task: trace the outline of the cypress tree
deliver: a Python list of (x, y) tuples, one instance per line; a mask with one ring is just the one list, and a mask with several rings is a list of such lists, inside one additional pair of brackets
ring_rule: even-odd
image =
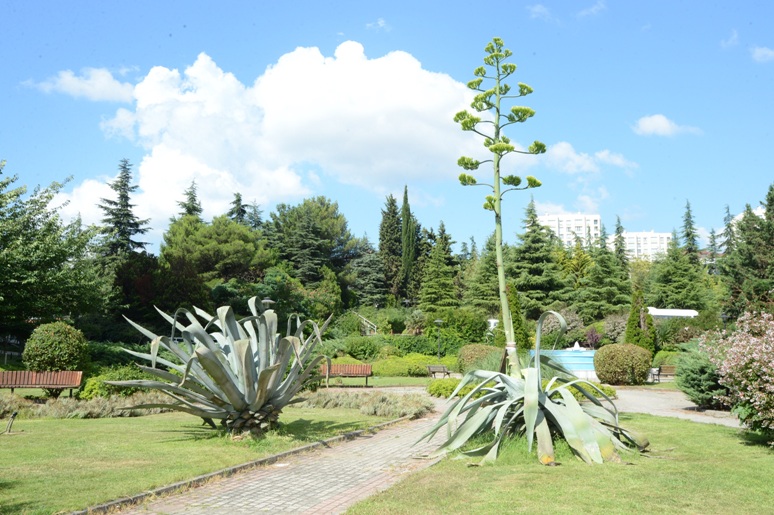
[(391, 195), (386, 198), (385, 207), (381, 210), (382, 216), (379, 231), (379, 255), (383, 263), (384, 279), (386, 287), (393, 300), (397, 302), (401, 289), (401, 275), (400, 277), (402, 258), (401, 221), (396, 199)]
[(621, 223), (620, 217), (617, 215), (616, 220), (615, 234), (614, 241), (614, 254), (625, 271), (628, 271), (629, 262), (626, 250), (626, 242), (624, 236), (625, 230)]

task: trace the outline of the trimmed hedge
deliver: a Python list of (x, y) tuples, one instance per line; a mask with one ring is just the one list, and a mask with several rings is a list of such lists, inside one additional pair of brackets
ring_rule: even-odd
[(644, 384), (647, 379), (652, 360), (651, 352), (641, 347), (630, 344), (611, 344), (603, 347), (596, 351), (594, 358), (594, 363), (597, 376), (601, 382), (616, 385), (633, 385)]

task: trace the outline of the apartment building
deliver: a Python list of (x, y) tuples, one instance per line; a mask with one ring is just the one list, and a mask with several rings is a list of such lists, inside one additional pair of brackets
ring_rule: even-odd
[[(624, 231), (623, 235), (625, 240), (627, 256), (631, 259), (645, 259), (651, 261), (661, 254), (665, 254), (669, 243), (672, 239), (672, 233), (651, 232), (634, 232)], [(610, 235), (607, 242), (609, 248), (613, 250), (615, 235)]]
[(599, 214), (585, 214), (577, 213), (575, 214), (545, 215), (539, 215), (538, 218), (540, 224), (549, 228), (555, 233), (565, 246), (570, 246), (574, 245), (576, 237), (585, 243), (588, 236), (594, 241), (600, 236), (601, 226), (601, 219)]

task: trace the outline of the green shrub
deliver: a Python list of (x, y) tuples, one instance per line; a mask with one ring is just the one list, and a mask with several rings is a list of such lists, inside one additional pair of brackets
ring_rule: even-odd
[[(437, 397), (448, 398), (459, 384), (462, 379), (454, 378), (444, 378), (440, 379), (433, 379), (428, 385), (427, 390), (430, 395)], [(459, 397), (464, 396), (472, 390), (474, 386), (472, 383), (464, 387), (458, 394)]]
[(106, 384), (105, 381), (140, 380), (138, 379), (154, 380), (154, 377), (144, 372), (135, 365), (126, 365), (106, 370), (96, 376), (87, 379), (79, 396), (80, 399), (88, 400), (97, 397), (109, 397), (113, 395), (128, 397), (141, 390), (140, 388), (132, 387), (124, 387)]
[(480, 370), (499, 371), (502, 364), (504, 349), (497, 349), (497, 352), (491, 352), (475, 361), (470, 368), (470, 370)]
[(656, 354), (653, 359), (652, 367), (659, 367), (663, 365), (677, 365), (679, 360), (683, 353), (676, 351), (659, 350)]
[(393, 345), (383, 345), (379, 350), (378, 358), (382, 359), (395, 356), (399, 357), (403, 355), (402, 351)]
[[(611, 399), (617, 397), (617, 391), (612, 386), (592, 381), (588, 381), (598, 388)], [(588, 400), (586, 396), (581, 393), (574, 385), (573, 385), (568, 388), (575, 398), (580, 402)], [(598, 392), (584, 383), (579, 386), (584, 387), (587, 392), (599, 398)], [(543, 384), (544, 390), (548, 382), (549, 381), (544, 379)]]
[(342, 356), (346, 355), (346, 349), (347, 345), (345, 341), (341, 339), (331, 339), (329, 340), (325, 340), (317, 346), (316, 351), (318, 354), (332, 358), (342, 357)]
[(438, 345), (438, 340), (434, 338), (431, 338), (426, 335), (402, 335), (392, 337), (390, 341), (394, 345), (404, 354), (417, 353), (425, 355), (434, 355), (437, 353)]
[(455, 335), (464, 342), (479, 342), (484, 340), (488, 325), (486, 318), (478, 311), (466, 308), (460, 308), (452, 309), (448, 308), (437, 311), (432, 317), (433, 320), (440, 319), (444, 321), (442, 328), (450, 333)]
[(374, 376), (385, 377), (406, 377), (410, 374), (408, 370), (409, 366), (403, 358), (395, 356), (375, 361), (372, 365), (372, 372)]
[(701, 408), (721, 408), (722, 404), (717, 398), (728, 395), (728, 390), (718, 382), (720, 378), (716, 367), (704, 352), (695, 351), (680, 354), (683, 354), (677, 365), (675, 382), (679, 389), (685, 393), (691, 401)]
[(498, 355), (502, 353), (502, 349), (491, 345), (475, 344), (462, 346), (458, 354), (458, 359), (457, 370), (464, 373), (475, 368), (474, 366), (476, 362), (490, 355), (491, 354), (498, 353)]
[(370, 361), (378, 355), (380, 346), (373, 337), (365, 336), (350, 336), (345, 339), (345, 349), (346, 353), (355, 358), (362, 361)]
[[(37, 371), (50, 371), (83, 370), (88, 364), (89, 353), (87, 341), (82, 332), (63, 322), (54, 322), (38, 326), (32, 333), (26, 343), (22, 358), (24, 363), (28, 370)], [(47, 395), (57, 398), (61, 392), (61, 389), (45, 389)]]
[(639, 346), (629, 344), (611, 344), (603, 347), (596, 351), (594, 358), (594, 363), (597, 376), (601, 382), (616, 385), (631, 385), (644, 384), (647, 379), (652, 360), (651, 352)]
[(346, 355), (340, 357), (332, 358), (331, 361), (332, 364), (363, 364), (363, 361), (362, 361), (350, 356)]

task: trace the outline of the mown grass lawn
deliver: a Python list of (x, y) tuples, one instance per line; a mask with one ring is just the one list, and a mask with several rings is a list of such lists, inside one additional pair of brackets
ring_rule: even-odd
[(751, 514), (774, 513), (774, 452), (761, 439), (728, 427), (645, 415), (624, 415), (624, 425), (646, 434), (651, 442), (650, 457), (629, 456), (626, 464), (587, 465), (575, 459), (565, 445), (556, 449), (561, 466), (547, 467), (538, 464), (534, 456), (527, 456), (523, 442), (514, 442), (505, 448), (496, 464), (471, 468), (476, 459), (447, 459), (352, 507), (348, 514), (417, 514), (496, 513), (605, 514), (675, 513), (708, 514)]
[(173, 413), (132, 418), (80, 419), (17, 419), (13, 425), (13, 434), (0, 435), (0, 514), (47, 514), (77, 510), (268, 456), (349, 431), (369, 427), (384, 421), (382, 418), (367, 416), (354, 409), (312, 409), (289, 407), (283, 412), (281, 429), (261, 440), (234, 441), (200, 424), (200, 420), (187, 414)]

